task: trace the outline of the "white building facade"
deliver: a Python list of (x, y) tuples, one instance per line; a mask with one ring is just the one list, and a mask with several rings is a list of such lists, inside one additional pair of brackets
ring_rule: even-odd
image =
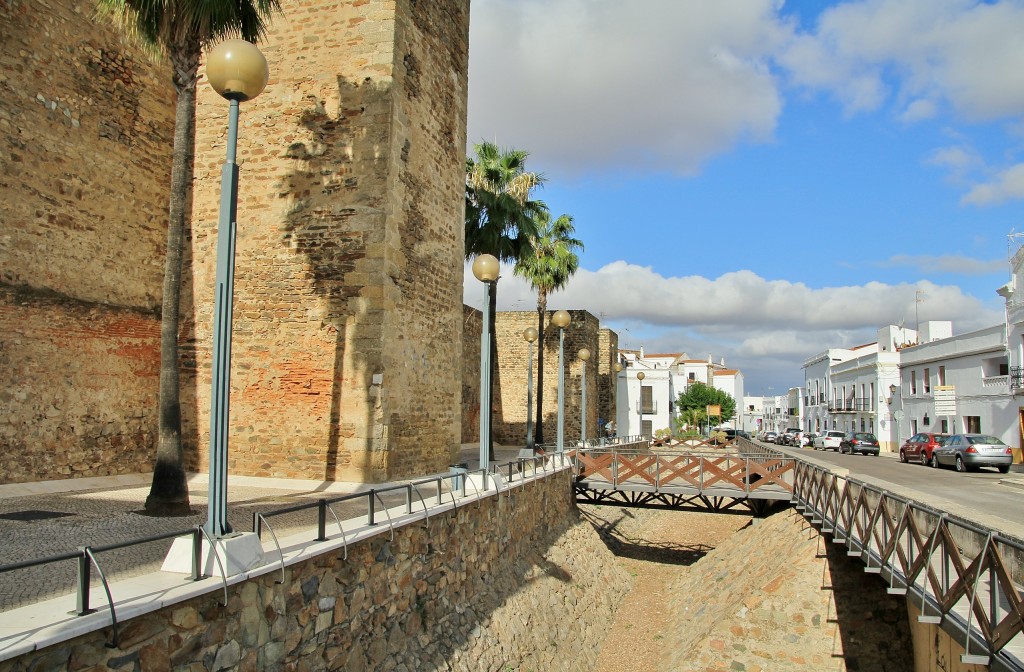
[[(901, 440), (898, 424), (899, 408), (892, 405), (893, 391), (899, 387), (901, 350), (919, 342), (917, 332), (900, 326), (889, 325), (878, 330), (875, 342), (846, 349), (835, 348), (829, 349), (804, 362), (806, 412), (801, 426), (805, 431), (816, 433), (832, 430), (845, 432), (860, 431), (873, 433), (878, 439), (882, 450), (897, 451)], [(934, 333), (938, 338), (947, 333), (949, 323), (936, 323), (922, 332)]]
[(997, 325), (977, 331), (926, 342), (901, 350), (900, 385), (893, 406), (903, 411), (899, 435), (905, 439), (919, 432), (960, 433), (965, 432), (992, 434), (1012, 446), (1020, 448), (1020, 408), (1010, 392), (1009, 359), (1007, 351), (1004, 325)]
[(676, 405), (679, 395), (685, 392), (688, 385), (699, 382), (727, 393), (736, 401), (736, 416), (723, 426), (739, 427), (744, 401), (744, 389), (742, 372), (735, 369), (727, 369), (724, 362), (714, 363), (711, 357), (706, 360), (689, 359), (685, 353), (655, 354), (646, 355), (643, 351), (619, 350), (622, 370), (617, 373), (617, 395), (616, 430), (619, 435), (641, 435), (651, 437), (659, 430), (672, 429), (675, 421)]

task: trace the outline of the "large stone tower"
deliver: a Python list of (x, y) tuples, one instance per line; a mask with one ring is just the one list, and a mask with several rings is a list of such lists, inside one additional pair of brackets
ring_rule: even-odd
[[(265, 94), (243, 106), (239, 142), (242, 178), (239, 197), (231, 422), (231, 473), (338, 480), (369, 481), (440, 470), (451, 462), (460, 434), (464, 171), (468, 53), (469, 0), (286, 2), (264, 48), (272, 76)], [(205, 86), (199, 102), (195, 202), (193, 213), (196, 390), (200, 464), (205, 463), (210, 354), (219, 170), (224, 154), (226, 104)]]
[[(232, 474), (371, 481), (443, 469), (459, 444), (463, 249), (462, 219), (467, 87), (469, 0), (284, 0), (263, 48), (271, 68), (271, 82), (260, 98), (242, 105), (238, 152), (240, 171), (229, 460)], [(93, 1), (61, 0), (45, 4), (13, 0), (0, 4), (0, 334), (5, 421), (0, 430), (0, 483), (139, 471), (151, 468), (155, 447), (160, 298), (174, 105), (167, 65), (152, 64), (93, 16)], [(220, 167), (225, 155), (227, 104), (200, 82), (191, 237), (186, 252), (182, 353), (186, 452), (189, 469), (205, 471), (207, 462), (210, 346)]]

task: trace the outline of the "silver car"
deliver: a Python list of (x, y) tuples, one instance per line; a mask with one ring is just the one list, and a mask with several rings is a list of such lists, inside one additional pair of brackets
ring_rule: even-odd
[(1012, 449), (996, 437), (982, 434), (959, 434), (951, 436), (933, 450), (931, 464), (934, 468), (942, 465), (952, 466), (959, 472), (972, 471), (982, 466), (995, 467), (1002, 473), (1007, 473), (1013, 461)]

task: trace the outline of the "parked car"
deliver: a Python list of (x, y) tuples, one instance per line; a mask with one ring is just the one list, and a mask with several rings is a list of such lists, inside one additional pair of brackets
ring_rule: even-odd
[(780, 436), (781, 438), (780, 445), (796, 445), (795, 440), (796, 435), (802, 433), (801, 429), (796, 427), (792, 427), (786, 429)]
[(952, 466), (959, 472), (972, 471), (982, 466), (996, 467), (1000, 473), (1007, 473), (1013, 461), (1012, 449), (996, 437), (982, 434), (957, 434), (950, 437), (933, 450), (930, 463), (935, 468), (943, 465)]
[(907, 440), (901, 447), (899, 453), (899, 457), (901, 462), (905, 463), (913, 461), (926, 465), (930, 463), (934, 449), (950, 437), (948, 434), (935, 433), (926, 433), (917, 433)]
[(851, 452), (851, 454), (856, 453), (879, 455), (880, 451), (880, 446), (874, 434), (865, 432), (848, 432), (840, 442), (839, 451), (841, 453)]
[(764, 431), (761, 436), (761, 440), (766, 443), (774, 443), (777, 437), (777, 433), (772, 431)]
[(832, 449), (838, 451), (843, 438), (845, 437), (845, 433), (841, 431), (827, 431), (825, 434), (818, 436), (814, 439), (813, 446), (815, 450), (819, 449), (824, 450)]

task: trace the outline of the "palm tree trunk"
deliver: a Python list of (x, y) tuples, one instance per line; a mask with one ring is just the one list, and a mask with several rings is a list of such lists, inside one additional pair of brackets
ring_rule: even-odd
[(176, 64), (174, 77), (177, 97), (166, 256), (161, 315), (161, 353), (158, 444), (151, 488), (145, 504), (145, 511), (152, 515), (186, 515), (190, 509), (181, 438), (181, 415), (178, 344), (183, 246), (188, 196), (192, 181), (195, 138), (195, 86), (200, 52), (198, 42), (193, 51), (187, 50), (171, 60)]
[(543, 442), (543, 383), (544, 361), (544, 319), (546, 311), (546, 300), (547, 292), (539, 288), (537, 305), (538, 317), (538, 364), (535, 424), (535, 445), (540, 446)]

